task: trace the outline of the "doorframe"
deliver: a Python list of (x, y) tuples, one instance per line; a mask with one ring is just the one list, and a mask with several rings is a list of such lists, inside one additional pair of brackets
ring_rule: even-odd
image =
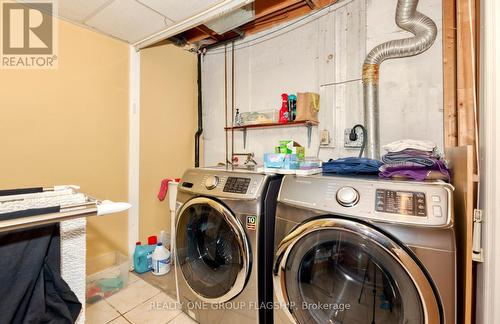
[(500, 171), (498, 167), (500, 159), (500, 103), (500, 23), (496, 14), (500, 11), (500, 3), (496, 0), (483, 0), (481, 8), (481, 51), (480, 82), (482, 86), (480, 90), (480, 142), (479, 149), (481, 169), (479, 195), (479, 204), (485, 215), (482, 240), (485, 262), (477, 266), (477, 285), (476, 322), (485, 324), (498, 322), (500, 315), (500, 280), (497, 279), (497, 275), (500, 271), (500, 250), (496, 249), (500, 246), (500, 221), (499, 217), (500, 207)]
[(129, 46), (129, 133), (128, 156), (128, 197), (129, 203), (133, 206), (129, 209), (128, 216), (128, 250), (130, 257), (134, 254), (135, 242), (139, 241), (139, 183), (140, 171), (139, 167), (140, 161), (140, 52), (133, 46)]

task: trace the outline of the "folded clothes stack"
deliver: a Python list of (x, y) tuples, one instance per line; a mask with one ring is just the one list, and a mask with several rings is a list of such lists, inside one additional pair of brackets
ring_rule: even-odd
[(390, 143), (383, 147), (388, 153), (381, 158), (384, 164), (380, 168), (379, 176), (383, 178), (402, 179), (408, 179), (420, 181), (429, 180), (441, 180), (450, 181), (450, 174), (446, 162), (438, 151), (436, 146), (433, 142), (427, 141), (410, 140), (406, 139)]
[(366, 158), (350, 157), (345, 158), (340, 158), (336, 160), (331, 160), (322, 164), (323, 173), (351, 174), (377, 174), (382, 164), (380, 161), (372, 159)]

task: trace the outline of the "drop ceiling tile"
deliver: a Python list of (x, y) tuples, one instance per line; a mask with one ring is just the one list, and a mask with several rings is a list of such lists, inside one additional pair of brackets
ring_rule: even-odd
[(58, 15), (72, 21), (81, 22), (106, 4), (110, 2), (110, 0), (62, 0), (58, 2)]
[(175, 22), (178, 22), (185, 19), (202, 12), (223, 1), (224, 0), (137, 0), (159, 12)]
[(115, 0), (109, 5), (105, 7), (84, 23), (102, 32), (132, 43), (140, 40), (150, 35), (163, 29), (167, 24), (165, 17), (133, 0)]

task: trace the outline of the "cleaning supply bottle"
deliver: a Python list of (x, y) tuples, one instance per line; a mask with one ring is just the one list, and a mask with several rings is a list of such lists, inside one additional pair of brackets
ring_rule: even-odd
[(282, 96), (282, 104), (281, 108), (279, 112), (279, 123), (286, 123), (290, 120), (289, 118), (288, 99), (288, 95), (285, 93), (284, 93), (280, 96)]
[(168, 250), (168, 246), (170, 243), (171, 242), (167, 242), (166, 235), (165, 231), (161, 229), (159, 237), (159, 242), (161, 242), (163, 246), (167, 248)]
[(242, 116), (241, 115), (238, 108), (237, 110), (236, 108), (236, 112), (234, 118), (234, 122), (236, 126), (242, 126), (243, 124)]
[(157, 236), (153, 235), (154, 236), (149, 236), (148, 239), (148, 245), (152, 245), (156, 246), (157, 242), (158, 242), (157, 240)]
[(296, 118), (297, 110), (296, 112), (297, 102), (297, 96), (294, 94), (289, 94), (288, 97), (289, 121), (294, 121)]
[(134, 270), (137, 273), (144, 273), (152, 270), (152, 255), (157, 245), (141, 245), (141, 241), (137, 242), (136, 241), (136, 245), (133, 256)]
[(153, 268), (152, 271), (153, 274), (158, 276), (167, 274), (170, 270), (170, 259), (171, 255), (169, 251), (163, 246), (161, 242), (158, 242), (156, 247), (152, 255)]

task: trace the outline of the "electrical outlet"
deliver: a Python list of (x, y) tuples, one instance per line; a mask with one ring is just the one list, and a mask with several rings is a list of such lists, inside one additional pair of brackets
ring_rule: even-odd
[(362, 147), (363, 143), (363, 132), (361, 128), (356, 128), (357, 140), (355, 141), (351, 141), (349, 137), (350, 131), (351, 133), (351, 128), (346, 128), (344, 132), (344, 147), (346, 148), (350, 148), (357, 149)]

